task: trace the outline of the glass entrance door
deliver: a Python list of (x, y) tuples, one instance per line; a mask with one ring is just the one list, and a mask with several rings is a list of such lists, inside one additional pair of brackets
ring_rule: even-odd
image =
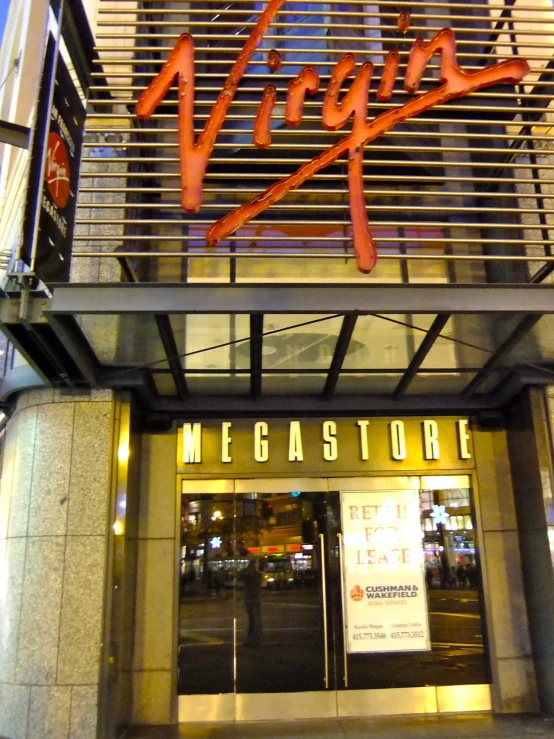
[(220, 494), (186, 493), (182, 495), (182, 516), (179, 623), (179, 695), (262, 694), (325, 691), (335, 689), (335, 665), (332, 650), (333, 624), (329, 623), (327, 570), (329, 561), (326, 532), (328, 512), (328, 493), (324, 490), (268, 491), (261, 481), (253, 491)]
[[(378, 691), (384, 689), (484, 685), (490, 683), (478, 544), (476, 539), (474, 506), (468, 478), (426, 478), (404, 478), (405, 484), (385, 487), (382, 480), (375, 481), (378, 489), (354, 490), (356, 482), (329, 499), (336, 508), (330, 533), (331, 546), (336, 548), (332, 578), (333, 584), (337, 690), (341, 692)], [(338, 706), (345, 705), (348, 711), (362, 711), (368, 695), (361, 695), (358, 708), (350, 699), (341, 699), (339, 694)], [(329, 483), (341, 487), (339, 479)]]
[[(468, 483), (450, 477), (450, 488), (426, 478), (354, 480), (245, 480), (226, 483), (226, 492), (193, 492), (189, 481), (182, 499), (179, 625), (179, 690), (182, 720), (241, 719), (373, 714), (377, 698), (383, 706), (383, 689), (488, 684), (478, 551), (475, 538), (473, 506)], [(427, 692), (425, 712), (437, 710), (435, 687)], [(398, 532), (407, 520), (412, 529)]]

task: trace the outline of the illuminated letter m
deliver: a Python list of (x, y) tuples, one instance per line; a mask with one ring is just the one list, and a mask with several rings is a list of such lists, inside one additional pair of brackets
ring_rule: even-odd
[(201, 423), (188, 424), (186, 422), (183, 426), (183, 463), (188, 464), (201, 463), (202, 433), (202, 427)]

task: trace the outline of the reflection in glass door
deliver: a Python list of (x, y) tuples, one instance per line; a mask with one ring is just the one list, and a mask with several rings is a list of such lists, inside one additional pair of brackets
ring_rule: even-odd
[[(450, 489), (414, 491), (417, 508), (414, 512), (422, 541), (419, 579), (397, 574), (403, 567), (386, 560), (385, 555), (396, 550), (399, 543), (385, 539), (398, 523), (378, 514), (371, 517), (385, 496), (396, 508), (406, 491), (382, 493), (359, 492), (360, 506), (367, 505), (367, 528), (363, 528), (364, 540), (371, 540), (363, 550), (371, 564), (351, 569), (368, 574), (359, 593), (344, 587), (348, 545), (340, 548), (348, 510), (343, 501), (340, 513), (341, 527), (336, 545), (339, 568), (334, 573), (335, 612), (338, 690), (368, 690), (428, 686), (485, 684), (490, 682), (486, 645), (481, 576), (471, 491), (467, 488), (454, 487)], [(356, 624), (346, 623), (357, 608), (361, 616)], [(365, 637), (364, 647), (352, 648), (352, 640)], [(359, 629), (348, 645), (348, 629)], [(427, 603), (418, 604), (421, 589)], [(356, 500), (356, 493), (349, 493), (348, 501)], [(391, 635), (399, 648), (390, 647)], [(401, 614), (391, 620), (388, 611)], [(379, 555), (383, 554), (383, 564), (379, 564)], [(433, 478), (424, 478), (429, 485)], [(428, 634), (431, 642), (425, 643)]]
[(235, 559), (232, 547), (234, 540), (234, 495), (230, 493), (217, 495), (210, 494), (182, 495), (180, 582), (179, 580), (179, 651), (178, 656), (179, 672), (178, 691), (180, 695), (234, 693), (234, 605)]
[[(409, 603), (405, 606), (406, 618), (395, 622), (399, 648), (383, 652), (369, 640), (367, 649), (348, 647), (347, 606), (367, 607), (367, 630), (375, 635), (386, 630), (377, 608), (369, 609), (366, 587), (374, 588), (380, 578), (345, 588), (345, 502), (371, 506), (371, 489), (391, 490), (387, 479), (366, 481), (367, 490), (340, 495), (341, 480), (328, 481), (336, 492), (303, 489), (285, 493), (286, 481), (250, 480), (241, 493), (187, 493), (182, 495), (179, 619), (179, 695), (184, 696), (229, 696), (231, 717), (240, 716), (233, 701), (242, 695), (240, 717), (254, 717), (244, 710), (246, 698), (281, 693), (292, 695), (308, 694), (316, 716), (315, 695), (323, 699), (327, 716), (341, 707), (340, 694), (354, 696), (345, 710), (361, 714), (370, 710), (369, 690), (430, 686), (485, 685), (489, 680), (479, 556), (471, 491), (451, 477), (448, 489), (443, 477), (435, 487), (430, 477), (412, 488), (420, 589), (424, 604), (426, 642), (421, 651), (409, 651), (403, 638), (415, 628)], [(283, 709), (268, 695), (261, 716), (279, 718)]]
[(251, 493), (219, 495), (183, 495), (180, 583), (179, 644), (179, 694), (270, 693), (325, 690), (334, 687), (334, 665), (329, 660), (330, 629), (326, 620), (327, 603), (323, 596), (325, 586), (327, 495), (323, 492)]
[(326, 495), (322, 493), (242, 494), (236, 496), (237, 516), (237, 546), (248, 554), (249, 561), (239, 563), (236, 582), (237, 646), (236, 689), (238, 693), (283, 693), (324, 690), (329, 686), (329, 669), (326, 665), (325, 626), (324, 621), (325, 605), (323, 597), (324, 573), (323, 553), (317, 520), (324, 517)]

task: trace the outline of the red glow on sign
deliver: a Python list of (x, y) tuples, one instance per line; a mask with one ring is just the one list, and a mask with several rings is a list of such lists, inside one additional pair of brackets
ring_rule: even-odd
[(282, 64), (282, 58), (281, 54), (278, 50), (272, 49), (268, 54), (267, 61), (267, 65), (269, 69), (273, 72), (277, 71), (281, 68)]
[(268, 546), (264, 549), (269, 553), (276, 553), (280, 551), (279, 547), (277, 546)]
[(292, 552), (301, 552), (302, 550), (302, 545), (298, 544), (291, 544), (287, 545), (287, 551)]
[[(457, 63), (455, 35), (451, 29), (442, 29), (426, 44), (422, 38), (415, 39), (409, 56), (404, 83), (405, 91), (417, 97), (368, 119), (369, 89), (375, 68), (369, 60), (361, 66), (347, 93), (338, 101), (340, 89), (346, 78), (356, 70), (354, 54), (346, 54), (337, 62), (324, 95), (322, 123), (327, 130), (341, 130), (352, 117), (352, 131), (318, 156), (302, 165), (296, 172), (278, 181), (250, 201), (238, 207), (213, 224), (205, 235), (208, 246), (214, 246), (240, 229), (248, 222), (343, 156), (348, 156), (348, 182), (354, 246), (358, 271), (369, 273), (377, 261), (377, 251), (368, 220), (363, 184), (363, 147), (401, 123), (434, 107), (484, 88), (503, 83), (515, 85), (530, 71), (527, 62), (518, 58), (493, 64), (477, 71), (467, 72)], [(270, 0), (238, 56), (198, 139), (194, 139), (194, 42), (189, 34), (181, 35), (163, 68), (137, 100), (136, 112), (139, 119), (148, 119), (178, 78), (178, 135), (183, 208), (188, 212), (197, 213), (201, 208), (204, 176), (217, 138), (251, 57), (285, 0)], [(289, 83), (285, 116), (286, 125), (295, 126), (301, 123), (305, 96), (319, 92), (320, 82), (318, 71), (308, 65)], [(261, 149), (271, 145), (271, 116), (276, 103), (276, 90), (271, 84), (264, 89), (254, 126), (254, 144)], [(382, 77), (376, 95), (378, 101), (388, 101), (392, 96), (399, 65), (398, 51), (392, 49), (387, 56)], [(441, 57), (440, 85), (417, 95), (424, 71), (430, 60), (438, 53)], [(402, 11), (398, 20), (398, 28), (405, 33), (411, 24), (409, 11)]]
[(260, 547), (248, 547), (247, 549), (248, 553), (252, 554), (256, 554), (260, 553)]
[(56, 205), (60, 208), (64, 208), (69, 200), (70, 188), (70, 181), (69, 176), (70, 170), (68, 153), (62, 138), (55, 132), (49, 133), (45, 173), (45, 177), (48, 189)]

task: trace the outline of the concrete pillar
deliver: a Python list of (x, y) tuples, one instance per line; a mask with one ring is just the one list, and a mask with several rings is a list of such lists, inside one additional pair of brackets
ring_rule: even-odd
[(543, 389), (533, 389), (524, 392), (509, 415), (509, 429), (508, 434), (512, 475), (513, 479), (525, 592), (529, 617), (531, 641), (541, 711), (554, 715), (554, 578), (547, 524), (554, 522), (552, 498), (552, 456), (549, 434), (547, 405)]
[(0, 490), (0, 736), (10, 739), (95, 739), (97, 734), (99, 678), (101, 669), (107, 547), (109, 540), (110, 477), (114, 404), (111, 391), (94, 391), (85, 396), (61, 395), (58, 390), (46, 389), (23, 393), (7, 426)]
[(178, 585), (176, 574), (179, 541), (176, 535), (180, 517), (180, 509), (177, 503), (176, 478), (176, 434), (170, 433), (163, 435), (143, 435), (141, 463), (142, 467), (138, 535), (138, 558), (136, 600), (135, 643), (133, 669), (133, 723), (138, 725), (149, 724), (171, 724), (177, 722), (177, 651)]
[(473, 435), (477, 475), (480, 517), (480, 545), (484, 584), (488, 639), (491, 660), (493, 709), (498, 713), (537, 712), (539, 708), (522, 571), (518, 529), (512, 483), (506, 431), (500, 430), (475, 431)]

